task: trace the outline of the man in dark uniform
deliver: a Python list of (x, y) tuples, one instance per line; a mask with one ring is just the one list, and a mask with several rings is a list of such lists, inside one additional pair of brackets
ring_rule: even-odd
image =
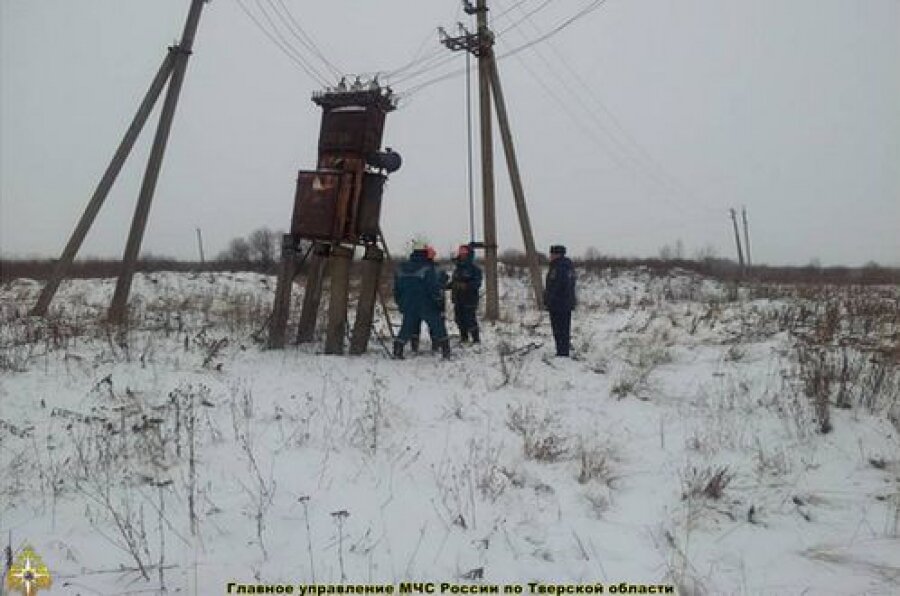
[(570, 341), (571, 313), (576, 304), (575, 286), (576, 282), (576, 274), (571, 260), (565, 256), (566, 248), (561, 245), (553, 245), (550, 249), (550, 263), (546, 281), (543, 299), (545, 308), (549, 311), (552, 329), (556, 346), (556, 355), (560, 357), (570, 357)]
[(434, 251), (430, 246), (413, 250), (408, 261), (403, 263), (395, 275), (394, 286), (394, 298), (403, 316), (402, 326), (393, 346), (393, 354), (396, 359), (403, 359), (404, 344), (417, 334), (423, 320), (427, 323), (431, 337), (432, 345), (440, 348), (445, 359), (450, 356), (449, 340), (444, 322), (443, 313), (444, 298), (443, 293), (446, 283), (446, 274), (441, 275), (434, 264)]
[(460, 245), (455, 260), (456, 265), (450, 282), (451, 296), (454, 306), (454, 318), (459, 330), (461, 342), (468, 342), (470, 336), (473, 343), (480, 343), (480, 332), (476, 316), (479, 299), (479, 293), (483, 277), (481, 270), (474, 262), (474, 251), (472, 245)]

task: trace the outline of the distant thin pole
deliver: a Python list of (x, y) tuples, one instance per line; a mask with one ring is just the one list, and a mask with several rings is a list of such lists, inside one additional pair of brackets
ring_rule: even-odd
[(730, 208), (730, 215), (732, 220), (736, 244), (738, 258), (740, 270), (743, 275), (744, 268), (744, 259), (741, 244), (740, 236), (736, 216), (736, 212), (734, 208)]
[(746, 207), (742, 206), (742, 215), (744, 235), (744, 248), (746, 259), (746, 263), (748, 268), (752, 267), (752, 266), (749, 237), (749, 231), (748, 220), (747, 216)]
[(198, 242), (200, 259), (201, 264), (205, 263), (202, 235), (201, 228), (197, 226), (196, 230)]

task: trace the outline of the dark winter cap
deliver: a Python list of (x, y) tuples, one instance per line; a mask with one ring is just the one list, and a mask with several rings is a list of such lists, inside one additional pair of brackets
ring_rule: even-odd
[(566, 254), (566, 250), (565, 246), (561, 245), (552, 245), (550, 248), (550, 253), (553, 254), (557, 254), (564, 255)]

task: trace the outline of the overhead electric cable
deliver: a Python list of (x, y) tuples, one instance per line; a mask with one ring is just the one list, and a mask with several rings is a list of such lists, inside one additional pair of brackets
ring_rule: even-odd
[(529, 12), (526, 13), (520, 18), (500, 31), (497, 35), (500, 36), (511, 30), (518, 28), (524, 20), (529, 20), (535, 14), (548, 6), (553, 0), (545, 0), (543, 2)]
[(414, 71), (403, 75), (392, 80), (392, 84), (396, 85), (404, 82), (432, 72), (436, 69), (452, 61), (455, 55), (441, 52), (438, 58), (434, 59), (430, 63), (422, 65), (420, 68)]
[(519, 0), (508, 7), (501, 6), (501, 10), (498, 14), (494, 15), (492, 21), (495, 23), (499, 22), (504, 17), (513, 10), (520, 7), (525, 4), (532, 0)]
[[(393, 78), (414, 68), (423, 71), (422, 66), (425, 64), (434, 62), (435, 59), (445, 55), (444, 48), (440, 46), (434, 48), (424, 53), (423, 52), (428, 42), (433, 39), (434, 33), (434, 29), (425, 36), (410, 60), (396, 68), (383, 71), (381, 72), (387, 78)], [(461, 16), (462, 10), (462, 3), (457, 2), (456, 16), (453, 19), (458, 22)], [(396, 82), (396, 79), (391, 82)]]
[(442, 47), (435, 48), (424, 54), (423, 53), (428, 42), (432, 40), (434, 36), (434, 31), (430, 31), (422, 41), (418, 48), (410, 60), (399, 67), (391, 70), (385, 71), (385, 76), (393, 77), (410, 69), (437, 55), (445, 53)]
[(330, 61), (321, 50), (312, 35), (308, 33), (294, 16), (289, 7), (285, 4), (284, 0), (275, 0), (281, 8), (281, 13), (278, 12), (273, 0), (268, 0), (276, 10), (276, 14), (282, 15), (287, 18), (287, 21), (282, 20), (286, 24), (289, 31), (305, 47), (320, 59), (325, 66), (330, 70), (333, 75), (339, 77), (343, 74), (343, 70)]
[(498, 57), (505, 57), (514, 55), (526, 49), (544, 41), (554, 36), (569, 27), (577, 21), (593, 12), (602, 6), (607, 0), (594, 0), (570, 18), (562, 22), (546, 33), (530, 41), (503, 54)]
[(327, 81), (311, 67), (305, 63), (305, 61), (294, 54), (295, 50), (290, 49), (290, 47), (283, 44), (273, 35), (245, 5), (243, 0), (237, 0), (237, 4), (243, 13), (255, 24), (257, 28), (297, 66), (319, 85), (326, 85)]
[[(495, 59), (503, 58), (514, 55), (526, 49), (544, 41), (556, 35), (570, 26), (582, 18), (588, 15), (604, 4), (606, 0), (594, 0), (572, 16), (566, 19), (544, 34), (506, 52), (495, 55)], [(406, 90), (404, 94), (408, 99), (415, 93), (440, 82), (456, 77), (465, 72), (465, 68), (457, 69), (441, 74), (426, 80)], [(424, 69), (420, 74), (427, 71), (429, 69)]]
[(285, 47), (289, 48), (292, 53), (319, 76), (320, 84), (324, 85), (327, 81), (328, 77), (324, 76), (313, 64), (309, 62), (295, 46), (288, 40), (284, 36), (278, 28), (261, 0), (254, 0), (263, 16), (270, 25), (272, 33), (275, 34)]
[[(552, 41), (548, 41), (546, 45), (556, 54), (557, 61), (552, 63), (541, 52), (539, 47), (531, 47), (532, 52), (544, 62), (552, 76), (586, 109), (585, 113), (593, 118), (605, 136), (609, 139), (662, 188), (671, 192), (696, 199), (692, 206), (720, 214), (721, 210), (702, 204), (696, 204), (697, 196), (683, 185), (678, 179), (668, 173), (633, 137), (578, 72), (571, 65), (569, 60), (561, 54)], [(556, 67), (557, 63), (563, 65), (587, 93), (588, 100), (571, 87)], [(600, 107), (617, 130), (621, 138), (608, 128), (606, 123), (594, 109), (596, 105)], [(521, 21), (527, 20), (534, 31), (540, 34), (540, 30), (532, 17), (526, 14)]]

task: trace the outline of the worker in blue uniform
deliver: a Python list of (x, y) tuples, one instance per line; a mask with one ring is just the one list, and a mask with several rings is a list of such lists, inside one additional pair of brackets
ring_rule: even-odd
[(422, 321), (427, 324), (433, 345), (440, 349), (445, 359), (451, 355), (448, 337), (443, 317), (444, 303), (444, 289), (447, 283), (446, 274), (441, 274), (434, 262), (435, 251), (429, 245), (414, 248), (407, 262), (402, 263), (395, 275), (394, 284), (394, 298), (403, 317), (400, 331), (394, 342), (393, 357), (402, 360), (405, 343), (417, 335)]
[(480, 332), (477, 317), (477, 311), (479, 300), (479, 293), (483, 277), (481, 269), (474, 262), (474, 251), (472, 245), (460, 245), (455, 260), (455, 267), (450, 281), (451, 297), (454, 307), (454, 319), (459, 330), (461, 343), (469, 342), (470, 337), (473, 343), (480, 343)]

